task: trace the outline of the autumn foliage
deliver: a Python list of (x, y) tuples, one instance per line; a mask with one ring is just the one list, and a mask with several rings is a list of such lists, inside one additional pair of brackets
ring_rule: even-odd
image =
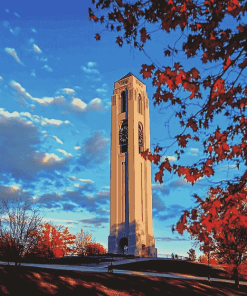
[(91, 255), (95, 255), (106, 254), (106, 250), (105, 249), (101, 244), (97, 243), (88, 243), (86, 247), (86, 255), (90, 256)]
[[(95, 22), (99, 22), (117, 34), (116, 40), (117, 44), (122, 47), (124, 42), (144, 52), (146, 43), (152, 41), (152, 34), (158, 30), (164, 33), (161, 38), (164, 42), (164, 60), (168, 62), (167, 57), (172, 57), (168, 65), (161, 67), (150, 58), (151, 64), (143, 64), (140, 72), (144, 79), (151, 78), (155, 92), (153, 96), (154, 105), (163, 105), (169, 107), (176, 108), (176, 116), (180, 125), (181, 132), (174, 137), (178, 147), (175, 152), (178, 160), (189, 143), (199, 142), (204, 146), (205, 158), (195, 164), (181, 165), (171, 165), (168, 158), (161, 162), (159, 152), (169, 147), (159, 147), (152, 153), (148, 150), (143, 152), (143, 156), (160, 167), (154, 179), (162, 184), (164, 172), (174, 173), (193, 184), (200, 178), (214, 176), (217, 164), (224, 161), (235, 163), (238, 169), (241, 165), (241, 176), (237, 178), (223, 182), (227, 190), (233, 194), (243, 188), (246, 183), (247, 177), (246, 163), (247, 159), (246, 127), (247, 119), (245, 112), (247, 101), (247, 89), (245, 80), (247, 61), (247, 28), (244, 16), (247, 9), (247, 1), (239, 0), (217, 1), (207, 0), (203, 1), (187, 0), (154, 0), (144, 1), (102, 0), (98, 1), (92, 0), (92, 2), (101, 15), (96, 15), (93, 8), (89, 8), (89, 19)], [(173, 46), (165, 40), (170, 36), (179, 36)], [(213, 121), (219, 116), (225, 122), (217, 127)], [(191, 60), (196, 67), (188, 68), (187, 60)], [(100, 34), (96, 33), (96, 40), (100, 40)], [(216, 129), (210, 128), (213, 123)]]
[(177, 231), (181, 234), (185, 231), (189, 232), (194, 239), (198, 241), (201, 246), (201, 250), (206, 254), (210, 253), (212, 257), (217, 259), (221, 263), (226, 263), (227, 265), (232, 267), (232, 271), (235, 276), (236, 283), (238, 286), (238, 275), (241, 270), (246, 269), (247, 249), (247, 206), (246, 189), (236, 193), (234, 195), (230, 194), (226, 195), (224, 191), (219, 188), (211, 188), (207, 197), (204, 201), (196, 195), (195, 196), (198, 206), (190, 211), (185, 211), (176, 227)]
[(61, 257), (67, 254), (72, 250), (71, 246), (75, 243), (75, 238), (76, 236), (69, 233), (68, 228), (63, 229), (59, 231), (56, 226), (54, 226), (48, 223), (45, 223), (42, 227), (42, 231), (39, 236), (38, 241), (38, 243), (34, 251), (34, 253), (35, 253), (41, 257), (48, 258)]

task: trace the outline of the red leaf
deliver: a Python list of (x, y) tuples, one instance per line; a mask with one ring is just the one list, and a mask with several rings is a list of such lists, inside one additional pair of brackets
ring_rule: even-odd
[(146, 78), (150, 78), (152, 74), (152, 70), (153, 71), (155, 67), (156, 66), (152, 65), (149, 66), (145, 64), (143, 65), (142, 66), (142, 71), (141, 69), (140, 74), (142, 74), (144, 79)]
[(122, 47), (123, 43), (123, 41), (121, 37), (117, 37), (116, 40), (116, 44), (117, 42), (119, 46)]
[(224, 68), (223, 66), (224, 70), (228, 68), (231, 63), (231, 59), (228, 57), (226, 61), (224, 63)]
[(196, 121), (194, 119), (190, 118), (188, 121), (187, 126), (192, 128), (192, 129), (195, 133), (198, 129), (198, 126)]
[(163, 179), (162, 178), (163, 176), (162, 171), (161, 173), (160, 171), (156, 173), (155, 176), (155, 182), (159, 181), (161, 185), (162, 182), (163, 184)]
[(101, 36), (97, 33), (94, 38), (98, 41), (101, 39)]
[(197, 216), (197, 211), (198, 210), (194, 209), (192, 211), (192, 217), (190, 217), (194, 220), (196, 220), (198, 215)]
[(150, 39), (150, 35), (148, 35), (146, 30), (147, 29), (143, 28), (140, 30), (141, 36), (141, 40), (144, 44), (146, 41), (146, 39)]
[(186, 229), (184, 223), (178, 222), (176, 228), (178, 232), (182, 235), (184, 230)]

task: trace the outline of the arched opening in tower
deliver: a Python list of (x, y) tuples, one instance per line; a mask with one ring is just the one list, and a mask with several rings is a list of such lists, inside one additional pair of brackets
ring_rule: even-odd
[(119, 242), (120, 249), (122, 250), (124, 256), (125, 253), (126, 255), (128, 251), (128, 238), (126, 237), (122, 237)]

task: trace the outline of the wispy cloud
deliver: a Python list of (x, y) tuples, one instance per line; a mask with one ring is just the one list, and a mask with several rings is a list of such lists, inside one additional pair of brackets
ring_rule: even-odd
[(178, 160), (177, 159), (175, 156), (162, 156), (160, 160), (162, 162), (164, 162), (167, 157), (170, 162), (174, 162)]
[(190, 240), (185, 238), (181, 238), (177, 236), (175, 238), (167, 237), (156, 237), (155, 240), (158, 241), (163, 242), (167, 242), (182, 241), (188, 241)]
[(16, 61), (21, 64), (21, 62), (14, 48), (5, 48), (5, 51), (12, 56), (13, 56)]
[(9, 31), (14, 35), (18, 35), (20, 32), (20, 27), (16, 27), (14, 28), (10, 28)]
[(199, 149), (197, 148), (191, 148), (190, 150), (190, 154), (193, 156), (197, 156), (199, 152)]
[(80, 222), (86, 225), (94, 227), (98, 227), (102, 226), (103, 223), (107, 223), (109, 222), (109, 218), (93, 218), (89, 219), (82, 219), (77, 221)]
[(89, 179), (81, 179), (74, 176), (70, 176), (69, 179), (73, 181), (78, 181), (84, 183), (90, 184), (94, 184), (94, 181), (93, 181)]
[(52, 68), (47, 65), (45, 65), (41, 68), (44, 69), (49, 72), (52, 72), (53, 71)]
[[(60, 144), (64, 144), (63, 143), (58, 137), (54, 136), (52, 136), (53, 139)], [(67, 156), (67, 153), (66, 154)]]
[(33, 48), (34, 52), (39, 53), (39, 54), (43, 52), (42, 51), (36, 44), (33, 44)]

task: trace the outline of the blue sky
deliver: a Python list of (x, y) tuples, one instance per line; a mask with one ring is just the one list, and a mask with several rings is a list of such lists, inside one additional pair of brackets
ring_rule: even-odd
[[(56, 1), (1, 1), (0, 10), (0, 127), (0, 198), (4, 199), (18, 196), (29, 200), (40, 209), (45, 221), (50, 221), (55, 224), (62, 224), (75, 234), (82, 228), (93, 235), (96, 241), (107, 247), (107, 238), (109, 234), (110, 146), (111, 118), (111, 99), (114, 83), (130, 71), (147, 85), (147, 91), (150, 102), (150, 120), (151, 148), (155, 147), (158, 142), (161, 146), (170, 142), (169, 137), (175, 135), (179, 130), (174, 114), (161, 107), (154, 107), (152, 100), (154, 91), (150, 80), (143, 80), (140, 74), (141, 64), (150, 62), (143, 53), (125, 45), (121, 49), (115, 42), (114, 33), (104, 31), (103, 27), (88, 20), (88, 9), (90, 1), (70, 1), (65, 4)], [(177, 222), (183, 210), (190, 209), (195, 205), (192, 195), (196, 193), (204, 197), (210, 182), (204, 178), (192, 186), (182, 179), (168, 173), (164, 175), (164, 184), (155, 183), (154, 178), (157, 167), (152, 165), (153, 229), (159, 254), (168, 254), (175, 253), (185, 256), (192, 245), (188, 235), (181, 236), (171, 232), (171, 225)], [(173, 164), (195, 163), (204, 154), (198, 143), (193, 143), (186, 148), (183, 162), (178, 162), (174, 154), (176, 147), (168, 148), (163, 156), (168, 157)], [(157, 32), (152, 41), (147, 44), (147, 52), (154, 55), (161, 64), (173, 62), (163, 57), (163, 44)], [(94, 37), (97, 32), (102, 33), (102, 41), (96, 41)], [(231, 168), (228, 164), (224, 174), (231, 174)], [(170, 36), (169, 43), (177, 37)], [(164, 124), (171, 117), (169, 126)]]

